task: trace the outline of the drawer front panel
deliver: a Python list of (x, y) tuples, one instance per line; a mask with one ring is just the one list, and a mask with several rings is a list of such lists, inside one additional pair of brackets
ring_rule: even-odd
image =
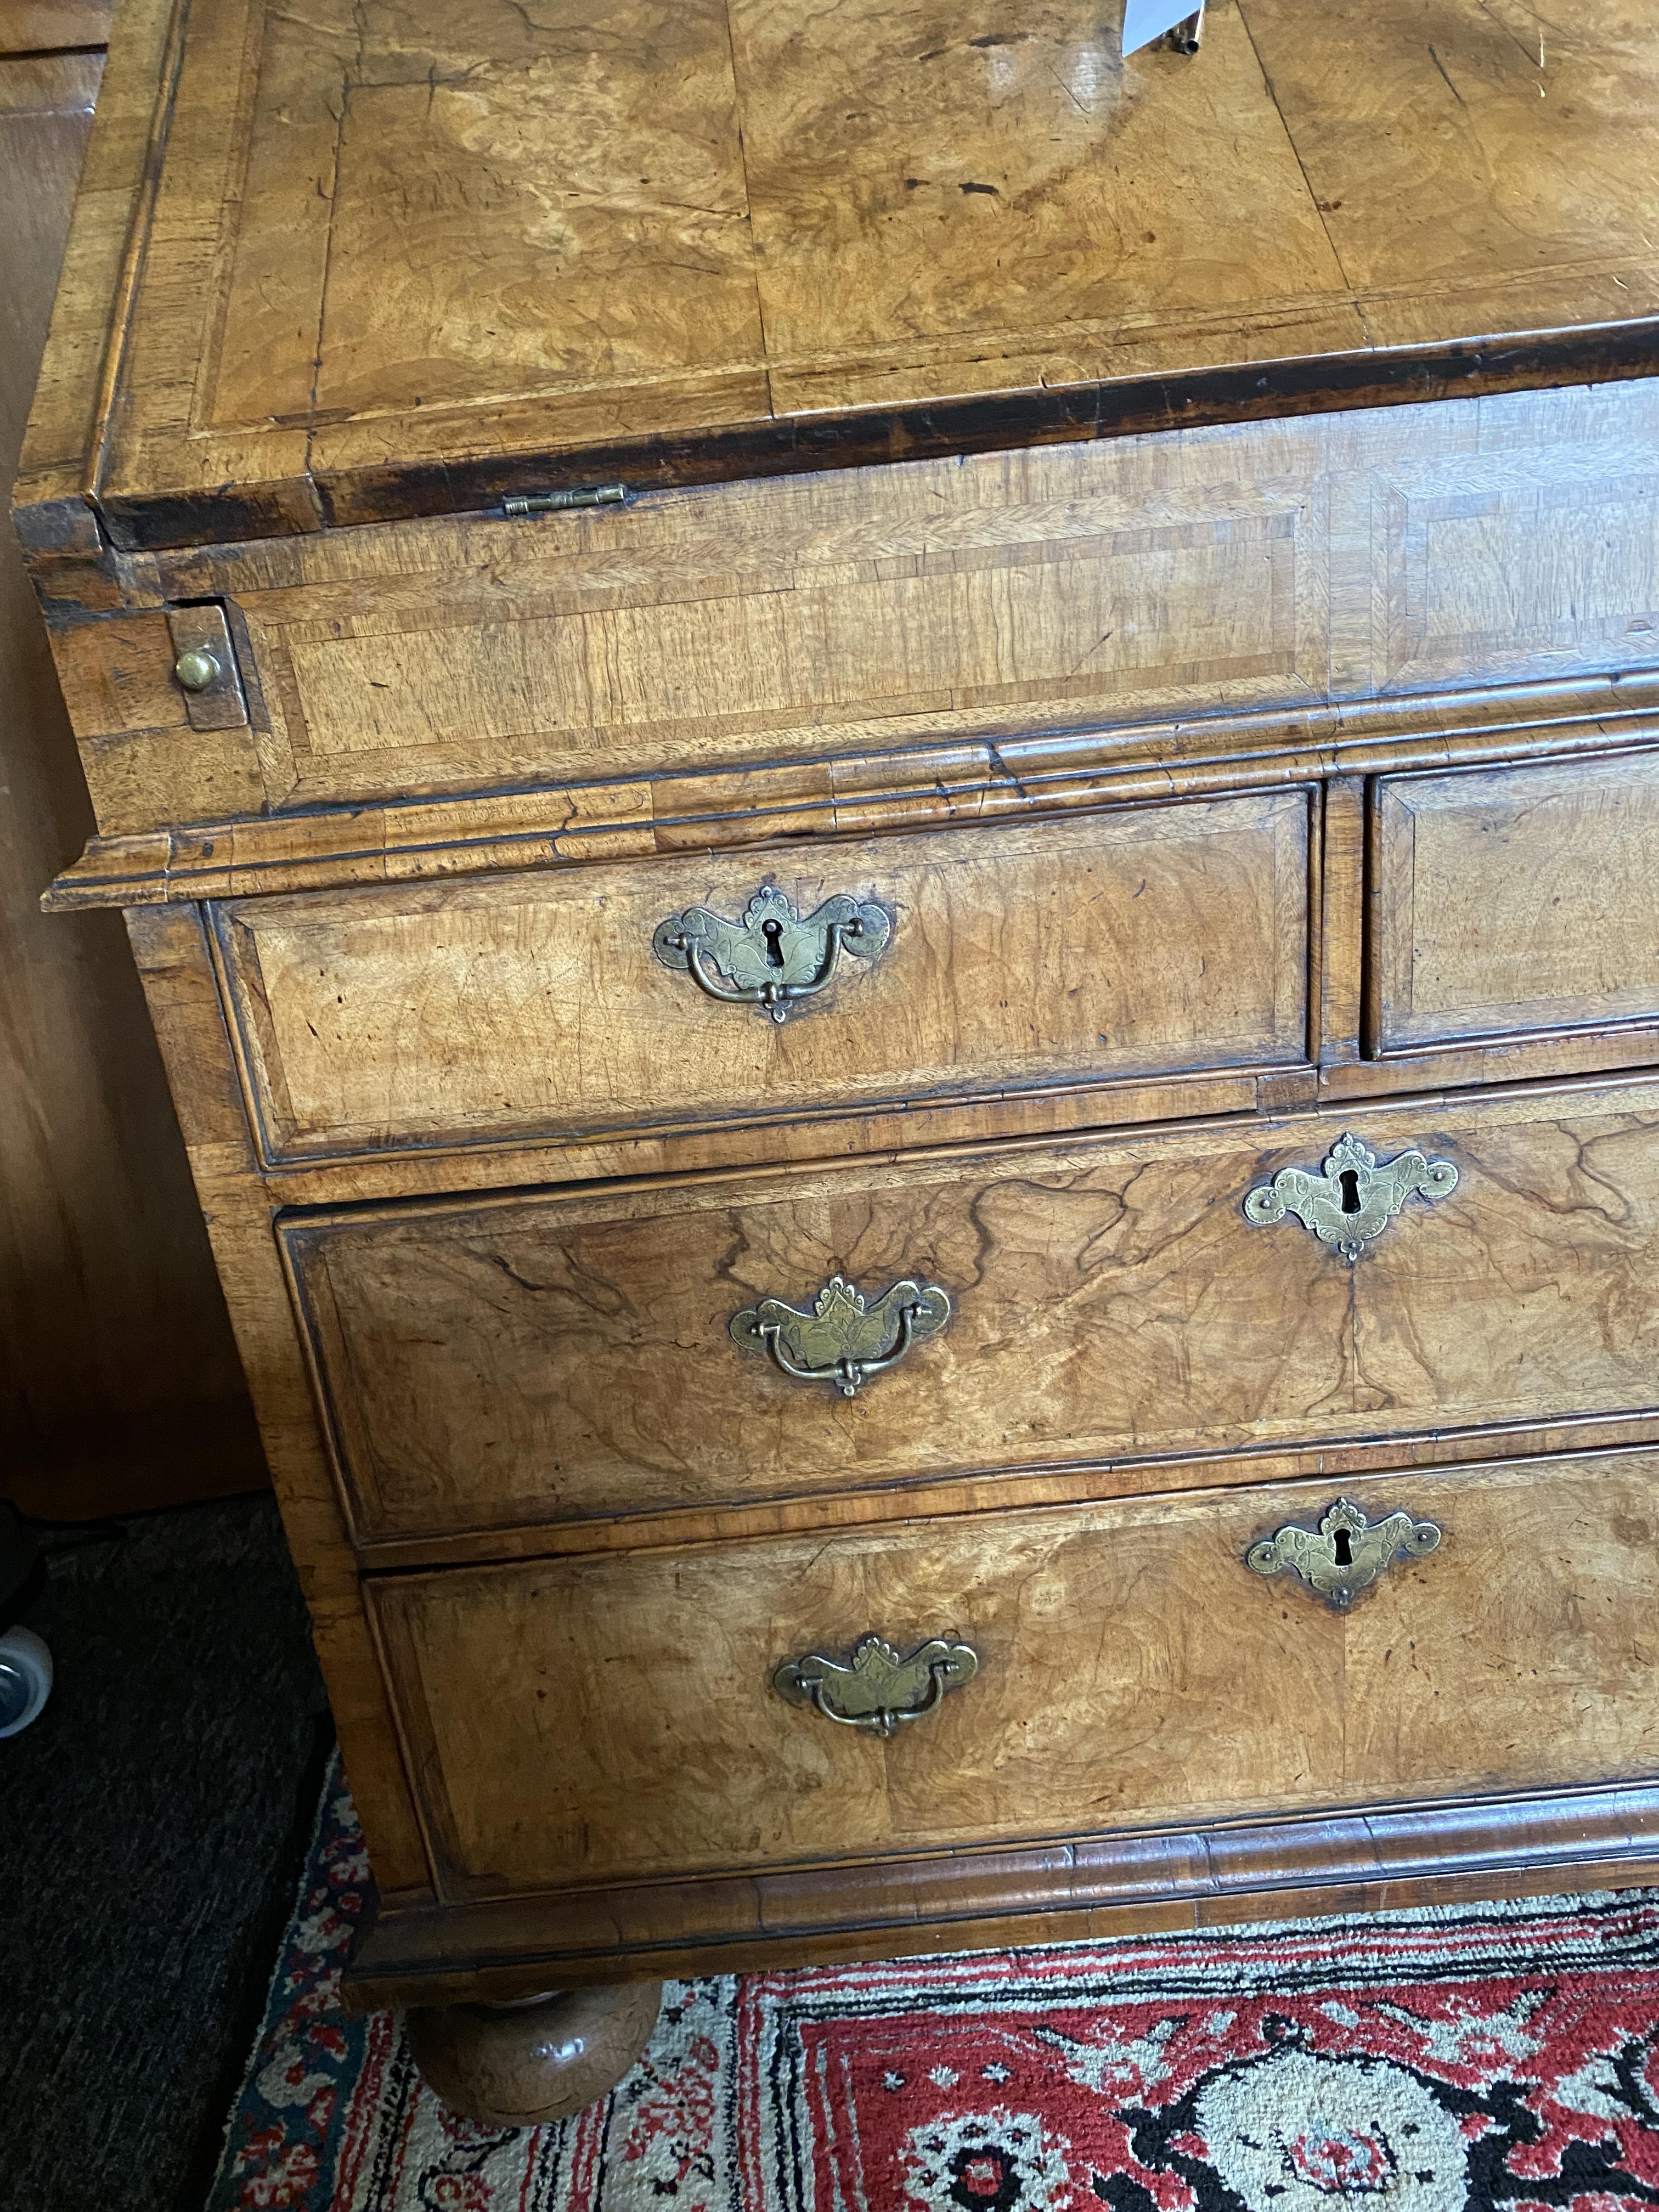
[[(1659, 1682), (1651, 1601), (1659, 1523), (1651, 1457), (1365, 1478), (1343, 1492), (1376, 1522), (1396, 1510), (1441, 1528), (1437, 1550), (1398, 1559), (1343, 1613), (1290, 1575), (1250, 1572), (1246, 1551), (1286, 1524), (1316, 1525), (1337, 1493), (1310, 1484), (1179, 1500), (915, 1523), (899, 1530), (431, 1574), (371, 1585), (446, 1884), (453, 1893), (501, 1893), (596, 1880), (1084, 1834), (1121, 1826), (1646, 1776), (1659, 1771)], [(770, 1686), (778, 1664), (811, 1654), (842, 1658), (872, 1632), (905, 1656), (929, 1639), (968, 1644), (979, 1672), (893, 1735), (836, 1724)]]
[[(1384, 1163), (1416, 1149), (1458, 1170), (1448, 1195), (1412, 1194), (1352, 1266), (1291, 1214), (1269, 1225), (1248, 1218), (1243, 1201), (1283, 1170), (1316, 1170), (1346, 1124), (1313, 1115), (1267, 1130), (1219, 1127), (763, 1176), (707, 1178), (618, 1193), (458, 1201), (295, 1220), (283, 1232), (358, 1531), (413, 1534), (847, 1489), (871, 1482), (1652, 1407), (1659, 1330), (1650, 1286), (1659, 1267), (1659, 1087), (1636, 1085), (1370, 1111), (1351, 1124)], [(793, 1364), (824, 1364), (811, 1310), (839, 1274), (873, 1302), (905, 1283), (949, 1298), (899, 1359), (845, 1396), (837, 1376), (805, 1382), (781, 1371), (758, 1335), (734, 1340), (732, 1319), (778, 1299), (804, 1317), (777, 1341)]]
[[(1255, 1067), (1305, 1059), (1308, 951), (1309, 800), (1297, 791), (1118, 812), (1090, 818), (866, 841), (798, 856), (661, 863), (489, 878), (453, 885), (246, 901), (216, 908), (216, 924), (258, 1127), (270, 1158), (721, 1121), (1205, 1067)], [(786, 1006), (780, 1023), (760, 1004), (722, 1004), (653, 951), (666, 918), (697, 908), (736, 922), (769, 882), (806, 918), (837, 896), (880, 907), (891, 933), (874, 958), (844, 946), (823, 991)], [(803, 936), (815, 975), (830, 958)], [(704, 975), (718, 989), (732, 980), (705, 963)]]
[(1376, 893), (1373, 975), (1378, 1045), (1385, 1051), (1659, 1016), (1659, 753), (1640, 752), (1614, 757), (1383, 781), (1378, 787), (1375, 819)]

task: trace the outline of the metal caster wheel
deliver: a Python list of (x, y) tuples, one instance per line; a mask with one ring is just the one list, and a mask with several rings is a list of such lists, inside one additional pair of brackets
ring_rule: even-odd
[(31, 1724), (43, 1710), (52, 1688), (53, 1674), (51, 1652), (42, 1638), (27, 1627), (15, 1626), (0, 1635), (0, 1738), (13, 1736)]

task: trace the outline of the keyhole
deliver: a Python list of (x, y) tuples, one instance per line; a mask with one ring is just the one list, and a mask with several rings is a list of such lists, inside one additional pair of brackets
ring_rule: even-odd
[(1338, 1529), (1334, 1534), (1334, 1554), (1336, 1565), (1342, 1567), (1350, 1566), (1352, 1563), (1350, 1533), (1345, 1529)]
[(766, 942), (766, 958), (769, 964), (775, 968), (781, 968), (786, 964), (781, 945), (781, 924), (776, 918), (766, 920), (763, 924), (763, 931)]
[(1361, 1203), (1358, 1193), (1358, 1180), (1356, 1170), (1349, 1169), (1340, 1172), (1340, 1178), (1341, 1209), (1345, 1214), (1352, 1215), (1361, 1211)]

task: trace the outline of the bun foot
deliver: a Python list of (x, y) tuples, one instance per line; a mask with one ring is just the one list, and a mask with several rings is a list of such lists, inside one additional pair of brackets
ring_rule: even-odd
[(411, 2008), (405, 2023), (413, 2054), (428, 2084), (454, 2112), (495, 2125), (533, 2125), (568, 2117), (604, 2096), (617, 2086), (646, 2048), (659, 2017), (663, 1984), (653, 1982), (556, 1992), (503, 2005), (464, 2004)]

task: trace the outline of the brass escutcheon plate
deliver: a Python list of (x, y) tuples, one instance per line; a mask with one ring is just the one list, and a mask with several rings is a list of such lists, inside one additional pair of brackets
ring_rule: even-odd
[(1329, 1152), (1319, 1174), (1289, 1167), (1249, 1193), (1243, 1203), (1247, 1219), (1258, 1225), (1272, 1225), (1292, 1213), (1322, 1243), (1335, 1249), (1351, 1266), (1393, 1220), (1413, 1194), (1432, 1203), (1449, 1195), (1459, 1182), (1459, 1171), (1450, 1161), (1429, 1159), (1420, 1150), (1410, 1150), (1385, 1163), (1379, 1163), (1365, 1144), (1346, 1133)]
[(1340, 1498), (1322, 1516), (1316, 1529), (1290, 1523), (1251, 1547), (1245, 1555), (1245, 1565), (1264, 1577), (1289, 1570), (1337, 1610), (1346, 1610), (1358, 1593), (1370, 1587), (1397, 1559), (1422, 1558), (1437, 1549), (1443, 1533), (1438, 1525), (1396, 1510), (1373, 1524), (1360, 1507)]

